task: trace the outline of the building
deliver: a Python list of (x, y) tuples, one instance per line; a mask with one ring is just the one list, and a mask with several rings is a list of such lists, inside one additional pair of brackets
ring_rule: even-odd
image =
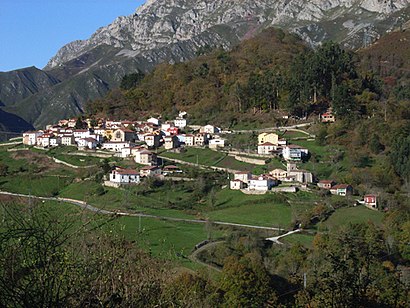
[(140, 169), (140, 176), (143, 177), (154, 176), (161, 175), (162, 171), (160, 167), (156, 166), (146, 166)]
[(340, 184), (333, 186), (330, 190), (331, 194), (342, 196), (345, 196), (353, 194), (353, 188), (351, 185), (347, 184)]
[(75, 144), (75, 139), (73, 135), (71, 134), (69, 135), (62, 135), (61, 138), (61, 144), (67, 146), (75, 145), (76, 143)]
[(279, 137), (277, 134), (273, 133), (262, 133), (258, 135), (258, 144), (270, 143), (276, 145), (278, 145)]
[(57, 146), (61, 145), (61, 137), (57, 136), (54, 136), (49, 139), (49, 146), (53, 147), (57, 147)]
[(372, 209), (378, 209), (377, 206), (377, 196), (372, 194), (369, 194), (364, 196), (364, 205)]
[(157, 158), (155, 154), (147, 150), (142, 150), (134, 153), (135, 157), (135, 159), (134, 157), (135, 162), (142, 165), (146, 165), (150, 166), (152, 165), (156, 165), (157, 161)]
[(233, 180), (231, 181), (230, 182), (230, 189), (233, 190), (239, 190), (247, 188), (248, 184), (240, 180)]
[(220, 129), (218, 127), (211, 125), (207, 125), (200, 128), (200, 133), (203, 134), (216, 134), (220, 133)]
[(309, 154), (308, 149), (295, 145), (291, 144), (293, 145), (290, 145), (283, 147), (282, 154), (284, 159), (290, 161), (300, 161)]
[(148, 147), (152, 147), (156, 148), (160, 146), (161, 142), (161, 137), (157, 134), (147, 134), (149, 135), (145, 135), (144, 140)]
[(288, 172), (282, 169), (276, 169), (272, 170), (269, 174), (274, 177), (280, 180), (283, 179), (284, 179), (288, 176)]
[(163, 168), (163, 174), (165, 175), (177, 173), (182, 173), (183, 171), (178, 167), (174, 165), (168, 165)]
[(148, 119), (147, 122), (147, 123), (151, 123), (157, 126), (160, 126), (161, 124), (161, 120), (157, 118), (152, 117)]
[(320, 117), (321, 122), (326, 123), (333, 123), (335, 122), (335, 118), (334, 116), (331, 108), (329, 108), (326, 113), (321, 114)]
[(218, 139), (212, 139), (208, 141), (209, 147), (209, 148), (214, 149), (221, 148), (225, 147), (225, 140), (220, 138), (216, 138)]
[(185, 135), (185, 145), (188, 146), (194, 146), (195, 138), (195, 136), (190, 134), (186, 134), (188, 135)]
[(111, 141), (122, 141), (120, 142), (127, 141), (134, 141), (135, 139), (135, 132), (131, 130), (123, 128), (122, 128), (115, 130), (112, 135)]
[(96, 139), (89, 137), (90, 138), (85, 138), (79, 139), (77, 143), (78, 147), (78, 148), (85, 149), (95, 150), (97, 147), (99, 143)]
[(293, 170), (289, 172), (288, 173), (288, 177), (293, 179), (293, 181), (301, 183), (305, 183), (305, 184), (309, 183), (313, 183), (313, 175), (311, 172), (304, 170)]
[(122, 151), (123, 148), (128, 148), (133, 146), (135, 145), (129, 142), (120, 142), (110, 141), (102, 144), (102, 149), (110, 151), (118, 152), (118, 153)]
[(265, 155), (271, 155), (274, 150), (275, 152), (276, 146), (276, 145), (272, 143), (268, 142), (264, 142), (266, 143), (259, 144), (258, 147), (258, 154)]
[(318, 182), (317, 186), (320, 188), (330, 190), (332, 186), (334, 186), (336, 183), (332, 180), (322, 180)]
[(42, 147), (49, 147), (50, 145), (50, 137), (51, 139), (54, 135), (52, 134), (46, 133), (42, 135), (37, 137), (36, 145)]
[(74, 137), (76, 142), (78, 142), (79, 139), (87, 138), (90, 137), (90, 131), (87, 129), (74, 129), (73, 132)]
[(277, 180), (270, 176), (265, 175), (261, 175), (257, 177), (254, 177), (249, 180), (248, 187), (249, 190), (262, 191), (266, 191), (270, 190), (275, 186), (278, 184)]
[(238, 172), (234, 174), (234, 180), (239, 180), (245, 183), (249, 183), (247, 182), (252, 178), (252, 174), (248, 172)]
[(181, 117), (177, 117), (174, 121), (174, 125), (179, 128), (182, 129), (184, 129), (187, 125), (187, 119)]
[(203, 146), (207, 144), (208, 142), (208, 138), (206, 134), (199, 133), (201, 134), (196, 134), (194, 138), (194, 145), (197, 146)]
[(33, 146), (37, 144), (37, 138), (43, 135), (43, 131), (30, 131), (23, 133), (23, 144)]
[(168, 149), (173, 149), (179, 147), (179, 138), (178, 140), (177, 136), (173, 135), (174, 136), (168, 136), (164, 137), (164, 145), (165, 149), (170, 150)]
[(138, 184), (140, 181), (140, 175), (138, 171), (137, 170), (127, 169), (123, 169), (117, 168), (110, 173), (110, 182), (121, 185)]

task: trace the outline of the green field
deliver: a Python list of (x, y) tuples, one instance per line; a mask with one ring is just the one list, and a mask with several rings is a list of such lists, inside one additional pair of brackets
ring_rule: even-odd
[(324, 222), (318, 225), (318, 230), (322, 230), (324, 228), (331, 230), (335, 230), (342, 226), (346, 226), (350, 224), (372, 222), (378, 225), (380, 225), (383, 219), (384, 215), (382, 212), (371, 210), (363, 206), (359, 206), (355, 207), (349, 207), (341, 208), (337, 210)]
[(292, 234), (283, 238), (280, 239), (281, 242), (292, 245), (296, 244), (300, 244), (308, 248), (311, 248), (313, 243), (314, 235), (301, 233), (295, 233), (297, 234)]
[(214, 166), (226, 156), (226, 154), (218, 152), (208, 149), (198, 148), (194, 148), (190, 147), (185, 149), (187, 150), (182, 153), (177, 153), (165, 152), (160, 155), (162, 156), (180, 160), (192, 163), (209, 166)]

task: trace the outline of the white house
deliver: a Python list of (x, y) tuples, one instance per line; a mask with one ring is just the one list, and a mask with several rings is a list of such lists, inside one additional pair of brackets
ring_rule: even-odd
[(159, 126), (161, 123), (160, 119), (152, 117), (148, 119), (147, 122), (147, 123), (151, 123), (157, 126)]
[(208, 145), (209, 143), (209, 148), (214, 148), (212, 149), (221, 148), (225, 147), (225, 140), (220, 138), (216, 138), (218, 139), (213, 139), (209, 140)]
[(110, 173), (110, 182), (115, 183), (120, 185), (135, 184), (139, 183), (140, 181), (140, 175), (138, 171), (137, 170), (127, 169), (123, 169), (117, 168)]
[(197, 146), (203, 146), (208, 143), (208, 139), (206, 134), (198, 134), (194, 136), (194, 145)]
[(177, 117), (174, 121), (174, 125), (179, 128), (182, 129), (184, 129), (187, 125), (187, 119), (181, 117)]
[(239, 190), (243, 189), (247, 187), (247, 183), (244, 182), (240, 180), (234, 180), (230, 181), (230, 189), (233, 190)]
[(147, 145), (147, 146), (152, 147), (158, 147), (160, 146), (160, 142), (161, 138), (159, 135), (155, 134), (147, 134), (149, 135), (145, 135), (144, 140)]
[(300, 161), (305, 156), (309, 153), (307, 149), (294, 145), (288, 145), (283, 148), (282, 153), (284, 159), (290, 161)]
[(75, 145), (75, 139), (73, 135), (71, 134), (69, 135), (65, 135), (61, 136), (61, 144), (66, 146)]
[(90, 131), (87, 129), (76, 129), (72, 131), (76, 142), (78, 143), (79, 140), (82, 139), (90, 137)]
[(207, 125), (200, 128), (200, 133), (207, 134), (216, 134), (220, 133), (220, 128), (217, 127), (212, 125)]
[(117, 142), (109, 141), (111, 142), (106, 142), (102, 144), (102, 149), (109, 150), (107, 151), (121, 152), (122, 149), (125, 148), (134, 146), (135, 145), (129, 142)]
[(179, 141), (177, 137), (175, 136), (168, 136), (164, 137), (164, 145), (165, 149), (170, 149), (177, 148), (179, 145)]
[(53, 147), (57, 147), (57, 146), (61, 145), (61, 137), (58, 136), (54, 136), (50, 138), (49, 141), (49, 145)]
[(28, 145), (36, 145), (37, 143), (37, 138), (43, 135), (43, 131), (29, 131), (24, 133), (23, 134), (23, 144)]
[(44, 134), (38, 137), (37, 138), (36, 144), (41, 147), (49, 147), (50, 145), (50, 138), (54, 137), (53, 136), (52, 134)]
[(268, 155), (272, 154), (272, 150), (273, 152), (276, 148), (276, 145), (272, 143), (268, 142), (264, 142), (266, 143), (260, 144), (258, 146), (258, 154), (267, 155)]
[(195, 136), (191, 134), (187, 134), (186, 136), (185, 134), (185, 145), (188, 146), (194, 146), (195, 138)]
[(78, 148), (83, 149), (96, 149), (97, 145), (98, 145), (98, 141), (96, 139), (89, 137), (87, 138), (83, 138), (79, 139), (77, 143), (78, 147)]
[(282, 169), (275, 169), (268, 173), (272, 176), (278, 179), (284, 179), (288, 176), (288, 172)]
[(248, 188), (249, 190), (262, 191), (266, 191), (271, 190), (276, 184), (277, 186), (277, 181), (273, 177), (265, 175), (260, 175), (260, 176), (252, 178), (249, 181)]
[(140, 169), (140, 175), (141, 177), (145, 177), (152, 176), (161, 175), (162, 171), (160, 167), (156, 166), (146, 166)]
[(239, 180), (245, 183), (249, 183), (247, 182), (252, 178), (252, 174), (248, 172), (238, 172), (234, 174), (234, 180)]
[(157, 159), (155, 154), (147, 150), (140, 150), (142, 151), (135, 152), (135, 162), (139, 164), (151, 166), (151, 165), (155, 165)]

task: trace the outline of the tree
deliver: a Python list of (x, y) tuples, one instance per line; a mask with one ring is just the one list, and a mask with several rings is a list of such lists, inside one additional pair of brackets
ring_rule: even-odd
[(336, 87), (333, 103), (332, 104), (334, 113), (339, 117), (341, 118), (345, 118), (349, 117), (353, 115), (357, 109), (357, 106), (355, 100), (349, 87), (346, 83), (344, 83)]
[(124, 90), (129, 90), (136, 87), (144, 78), (145, 76), (145, 74), (139, 71), (138, 72), (127, 75), (125, 75), (122, 79), (120, 84), (120, 88)]

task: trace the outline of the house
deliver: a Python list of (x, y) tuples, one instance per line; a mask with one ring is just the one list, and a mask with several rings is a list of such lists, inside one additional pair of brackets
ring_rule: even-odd
[(186, 134), (188, 135), (185, 135), (185, 145), (188, 146), (194, 146), (195, 138), (195, 136), (190, 134)]
[(121, 121), (107, 120), (105, 123), (105, 128), (114, 130), (120, 128), (122, 126)]
[(196, 134), (194, 138), (194, 145), (197, 146), (203, 146), (208, 143), (208, 138), (206, 134), (203, 134), (199, 133), (201, 134)]
[(320, 118), (321, 122), (326, 123), (333, 123), (335, 122), (335, 118), (334, 116), (331, 108), (329, 108), (326, 112), (320, 115)]
[(123, 128), (121, 128), (116, 130), (115, 130), (112, 135), (111, 141), (134, 141), (135, 139), (135, 132), (131, 130)]
[(230, 182), (230, 189), (233, 190), (239, 190), (247, 188), (248, 184), (240, 180), (233, 180), (231, 181)]
[(290, 161), (299, 161), (303, 158), (309, 154), (308, 150), (299, 146), (291, 144), (292, 145), (288, 145), (283, 148), (282, 153), (284, 159)]
[(121, 185), (136, 184), (140, 182), (140, 175), (138, 171), (136, 170), (118, 168), (110, 172), (110, 182), (115, 183)]
[(276, 145), (272, 143), (268, 142), (264, 142), (266, 143), (259, 144), (258, 147), (258, 154), (267, 155), (268, 155), (272, 154), (273, 150), (274, 152), (276, 148)]
[(317, 186), (320, 188), (330, 190), (332, 186), (334, 186), (336, 183), (332, 180), (322, 180), (318, 182)]
[(170, 150), (168, 149), (173, 149), (179, 147), (179, 141), (177, 137), (178, 136), (172, 135), (174, 136), (168, 136), (164, 137), (164, 145), (165, 149)]
[(213, 139), (209, 140), (208, 145), (209, 143), (209, 148), (214, 149), (221, 148), (225, 147), (225, 139), (217, 138), (215, 139)]
[(168, 165), (163, 168), (163, 173), (164, 175), (178, 173), (182, 173), (183, 171), (178, 167), (174, 165)]
[(61, 145), (61, 137), (58, 136), (54, 136), (50, 138), (49, 141), (49, 145), (52, 147), (56, 147), (60, 145)]
[(173, 127), (174, 127), (174, 123), (172, 122), (167, 121), (167, 122), (161, 124), (161, 129), (163, 132), (167, 132), (168, 130), (169, 129)]
[(248, 188), (249, 190), (262, 191), (267, 191), (273, 189), (271, 188), (275, 186), (278, 184), (277, 180), (270, 176), (266, 175), (259, 175), (261, 176), (251, 178), (249, 181)]
[(41, 147), (49, 147), (50, 145), (50, 137), (51, 139), (54, 135), (52, 134), (46, 133), (42, 135), (37, 137), (37, 139), (36, 144)]
[(156, 165), (157, 158), (155, 154), (147, 150), (143, 150), (141, 151), (135, 152), (135, 159), (134, 157), (135, 162), (142, 165), (146, 165), (150, 166), (152, 165)]
[(97, 148), (97, 146), (99, 143), (96, 139), (89, 137), (87, 138), (83, 138), (78, 140), (77, 144), (79, 149), (89, 149), (93, 150)]
[(269, 174), (274, 177), (280, 180), (281, 179), (283, 179), (287, 177), (288, 173), (288, 172), (282, 169), (275, 169), (273, 170), (269, 173)]
[(258, 144), (260, 145), (266, 143), (270, 143), (274, 145), (278, 145), (279, 136), (277, 134), (273, 133), (262, 133), (258, 135)]
[(252, 178), (252, 174), (248, 172), (238, 172), (234, 174), (234, 180), (239, 180), (245, 183), (249, 183), (247, 182)]
[(141, 177), (145, 177), (152, 176), (161, 175), (161, 168), (157, 166), (146, 166), (140, 169), (140, 175)]
[(157, 118), (152, 117), (148, 119), (147, 122), (147, 123), (151, 123), (157, 126), (160, 126), (161, 124), (161, 120)]
[(74, 128), (73, 133), (75, 140), (75, 142), (77, 142), (81, 139), (87, 138), (90, 137), (90, 131), (87, 129), (75, 129)]
[(200, 133), (203, 134), (216, 134), (220, 133), (220, 128), (217, 127), (212, 125), (207, 125), (200, 128)]
[(120, 142), (110, 141), (102, 144), (102, 149), (110, 151), (118, 152), (118, 153), (122, 151), (123, 148), (131, 147), (135, 145), (129, 142)]
[(331, 194), (342, 196), (346, 196), (353, 193), (353, 188), (351, 185), (345, 184), (340, 184), (333, 186), (330, 190)]
[(160, 146), (161, 140), (161, 139), (160, 135), (156, 134), (149, 134), (144, 136), (144, 140), (147, 145), (147, 146), (151, 147), (155, 147), (155, 148)]
[(287, 173), (289, 178), (293, 178), (293, 181), (301, 183), (305, 183), (305, 184), (309, 183), (313, 183), (313, 175), (311, 172), (304, 170), (293, 170)]
[(178, 135), (180, 131), (181, 130), (177, 127), (171, 127), (166, 130), (166, 135)]
[(61, 144), (67, 146), (75, 145), (75, 139), (73, 135), (71, 134), (67, 135), (62, 135), (61, 138)]
[(174, 125), (177, 127), (181, 129), (184, 129), (187, 125), (187, 119), (186, 119), (182, 117), (177, 117), (174, 121)]
[(369, 194), (364, 196), (364, 205), (372, 209), (377, 209), (377, 196), (372, 194)]
[(23, 134), (23, 144), (28, 145), (36, 145), (37, 143), (37, 138), (43, 135), (43, 131), (29, 131), (24, 133)]

